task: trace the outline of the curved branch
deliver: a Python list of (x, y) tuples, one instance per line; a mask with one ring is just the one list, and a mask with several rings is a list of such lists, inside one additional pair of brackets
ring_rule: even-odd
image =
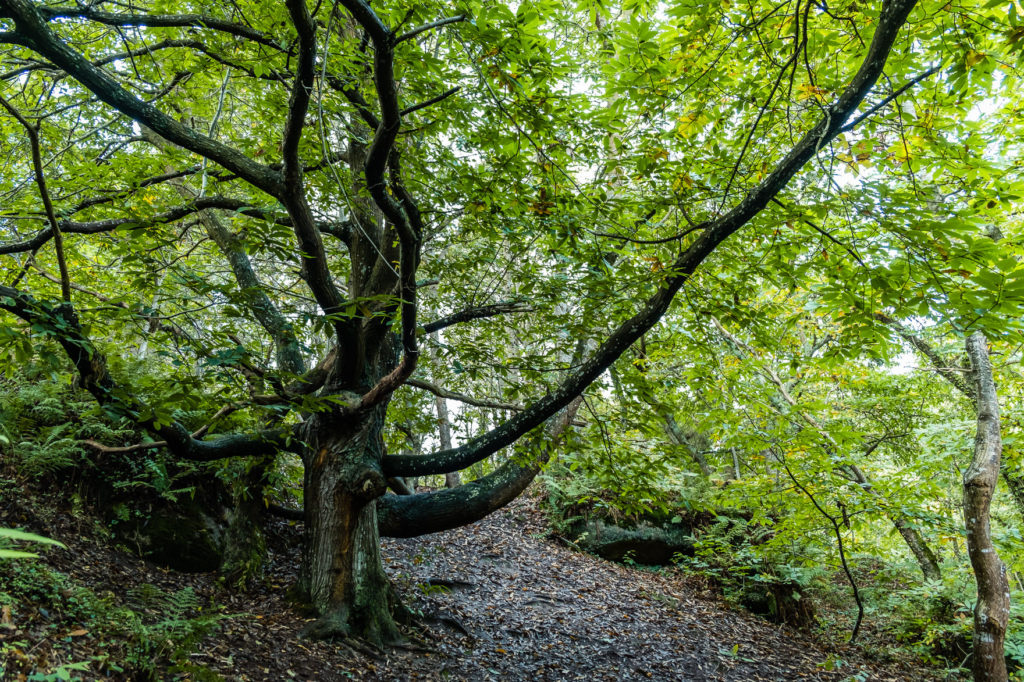
[(148, 126), (173, 143), (219, 164), (266, 193), (280, 199), (285, 190), (280, 174), (265, 166), (254, 161), (239, 151), (198, 132), (168, 116), (152, 105), (132, 95), (103, 70), (95, 66), (80, 53), (72, 49), (55, 35), (47, 25), (47, 18), (30, 0), (0, 0), (0, 11), (15, 22), (17, 32), (0, 34), (0, 42), (21, 45), (38, 53), (73, 77), (105, 103), (129, 117)]
[(297, 64), (282, 141), (284, 190), (280, 198), (292, 218), (294, 232), (298, 241), (303, 277), (324, 313), (330, 315), (340, 310), (343, 304), (342, 296), (335, 285), (329, 270), (323, 241), (313, 219), (306, 195), (303, 179), (304, 168), (299, 155), (299, 147), (314, 84), (316, 51), (315, 28), (305, 0), (288, 0), (287, 5), (290, 16), (299, 36)]
[(380, 535), (390, 537), (413, 537), (458, 527), (483, 518), (516, 498), (532, 481), (540, 470), (542, 463), (522, 465), (511, 459), (489, 475), (455, 488), (413, 495), (388, 495), (377, 500), (378, 527)]
[[(367, 189), (377, 206), (397, 230), (399, 245), (399, 294), (401, 315), (403, 356), (398, 366), (361, 397), (357, 409), (366, 410), (382, 402), (411, 376), (417, 365), (419, 356), (417, 336), (417, 290), (415, 275), (419, 262), (422, 234), (422, 220), (416, 204), (401, 182), (398, 154), (394, 147), (402, 123), (394, 71), (395, 36), (384, 24), (365, 0), (341, 0), (343, 4), (367, 33), (374, 46), (374, 79), (381, 110), (381, 118), (373, 139), (366, 153), (364, 168)], [(384, 175), (390, 166), (391, 193)]]
[(29, 123), (19, 111), (4, 98), (0, 95), (0, 103), (10, 114), (16, 118), (26, 131), (29, 139), (33, 167), (35, 178), (54, 240), (55, 248), (60, 276), (60, 282), (63, 302), (71, 303), (71, 285), (66, 261), (62, 236), (45, 179), (39, 141), (39, 122), (34, 126)]
[(148, 431), (164, 439), (172, 453), (181, 458), (197, 461), (211, 461), (236, 457), (272, 454), (290, 447), (299, 430), (298, 426), (286, 427), (249, 434), (228, 434), (209, 441), (197, 440), (180, 423), (162, 424), (152, 417), (142, 417), (143, 407), (135, 401), (131, 393), (117, 386), (108, 371), (106, 359), (85, 335), (73, 307), (66, 303), (55, 306), (49, 303), (35, 300), (32, 296), (11, 287), (0, 285), (0, 310), (5, 310), (40, 329), (45, 334), (50, 336), (60, 345), (78, 373), (81, 385), (102, 406), (112, 413), (129, 419)]
[(771, 173), (728, 213), (710, 222), (691, 245), (674, 262), (660, 288), (633, 317), (623, 322), (593, 354), (556, 389), (498, 427), (460, 447), (424, 456), (389, 455), (382, 460), (387, 476), (410, 476), (445, 473), (464, 468), (509, 445), (566, 406), (605, 371), (607, 367), (659, 320), (667, 310), (674, 296), (707, 257), (724, 241), (757, 215), (768, 203), (821, 148), (838, 134), (845, 121), (857, 108), (881, 74), (894, 40), (917, 0), (893, 0), (884, 4), (872, 43), (859, 70), (837, 101), (825, 110), (825, 116), (804, 136)]

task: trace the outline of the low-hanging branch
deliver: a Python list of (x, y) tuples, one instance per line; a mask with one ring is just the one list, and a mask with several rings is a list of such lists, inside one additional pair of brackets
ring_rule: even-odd
[[(167, 441), (144, 442), (128, 446), (108, 446), (91, 439), (80, 441), (94, 450), (103, 454), (128, 454), (140, 451), (164, 447), (168, 445)], [(240, 405), (230, 404), (223, 407), (203, 426), (190, 434), (193, 439), (202, 438), (218, 420), (240, 409)]]
[(68, 302), (56, 305), (38, 301), (28, 294), (8, 286), (0, 285), (0, 308), (31, 324), (51, 336), (62, 348), (77, 372), (81, 385), (98, 403), (119, 416), (127, 418), (142, 428), (163, 439), (172, 453), (181, 458), (196, 461), (209, 461), (246, 456), (268, 455), (295, 447), (300, 426), (289, 426), (252, 433), (227, 434), (210, 441), (196, 439), (179, 423), (160, 424), (154, 417), (141, 417), (145, 412), (144, 407), (136, 402), (131, 393), (118, 386), (108, 372), (106, 358), (84, 333), (73, 308)]
[[(479, 520), (519, 496), (529, 485), (552, 455), (556, 446), (570, 425), (574, 423), (583, 399), (582, 395), (576, 397), (552, 419), (522, 448), (533, 457), (525, 462), (516, 456), (510, 457), (493, 472), (470, 483), (444, 490), (409, 496), (387, 496), (377, 501), (378, 528), (381, 535), (393, 537), (412, 537), (446, 530)], [(581, 354), (587, 343), (582, 340), (577, 343), (577, 355)]]
[(785, 459), (784, 453), (776, 451), (776, 457), (783, 467), (794, 486), (806, 496), (818, 512), (829, 521), (837, 541), (837, 547), (842, 566), (851, 588), (858, 611), (854, 626), (851, 632), (849, 641), (854, 642), (857, 638), (863, 619), (865, 610), (858, 584), (849, 566), (846, 556), (843, 540), (841, 524), (844, 520), (826, 511), (821, 505), (811, 491), (796, 478)]
[[(611, 363), (658, 321), (667, 310), (675, 295), (701, 264), (719, 245), (753, 218), (786, 186), (796, 173), (830, 141), (836, 137), (847, 119), (855, 112), (882, 73), (891, 47), (916, 0), (894, 0), (884, 4), (873, 39), (861, 67), (836, 101), (824, 109), (824, 116), (800, 140), (778, 165), (732, 209), (709, 224), (667, 270), (668, 274), (655, 294), (649, 298), (639, 312), (618, 326), (605, 342), (557, 388), (493, 430), (459, 447), (423, 456), (388, 455), (382, 461), (388, 476), (409, 476), (445, 473), (462, 469), (506, 447), (542, 423), (568, 404), (603, 373)], [(353, 0), (347, 4), (361, 4)]]

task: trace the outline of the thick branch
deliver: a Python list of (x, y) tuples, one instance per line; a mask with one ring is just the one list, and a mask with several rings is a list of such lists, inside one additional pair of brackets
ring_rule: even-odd
[[(82, 443), (103, 454), (128, 454), (140, 451), (159, 448), (167, 446), (167, 441), (157, 441), (140, 443), (129, 446), (107, 446), (94, 440), (86, 439)], [(223, 407), (202, 427), (191, 434), (194, 439), (202, 438), (210, 429), (217, 420), (239, 409), (238, 405), (229, 404)]]
[[(526, 449), (532, 459), (524, 463), (513, 456), (495, 471), (470, 483), (440, 491), (410, 496), (387, 496), (378, 500), (378, 527), (381, 535), (393, 537), (413, 537), (458, 527), (481, 519), (518, 497), (533, 480), (552, 455), (558, 442), (575, 418), (583, 399), (578, 395), (556, 418), (548, 422), (546, 428), (527, 444)], [(585, 347), (585, 340), (578, 343), (578, 351)]]
[(303, 167), (299, 154), (299, 147), (314, 84), (316, 51), (315, 28), (305, 0), (290, 0), (286, 3), (291, 19), (299, 35), (297, 65), (282, 142), (284, 189), (281, 199), (289, 211), (301, 256), (303, 277), (324, 313), (330, 315), (339, 312), (344, 302), (330, 273), (321, 235), (315, 224), (306, 196), (303, 178)]
[(518, 496), (536, 476), (542, 463), (524, 466), (510, 459), (489, 475), (458, 487), (416, 495), (389, 495), (377, 500), (378, 529), (381, 535), (391, 537), (413, 537), (458, 527), (482, 518), (507, 504)]
[(208, 15), (192, 14), (173, 14), (167, 15), (145, 14), (117, 14), (98, 11), (89, 6), (76, 7), (42, 7), (39, 11), (46, 19), (63, 18), (79, 18), (86, 19), (110, 26), (125, 27), (143, 26), (152, 27), (178, 27), (215, 30), (249, 40), (280, 51), (280, 45), (271, 37), (253, 28)]
[(861, 68), (836, 102), (826, 110), (826, 114), (812, 130), (808, 132), (768, 176), (728, 213), (713, 221), (673, 263), (658, 292), (653, 295), (636, 315), (622, 323), (594, 353), (556, 389), (498, 427), (460, 447), (420, 457), (386, 456), (383, 465), (388, 475), (401, 476), (443, 473), (464, 468), (509, 445), (567, 405), (601, 374), (619, 356), (659, 320), (668, 308), (674, 296), (707, 257), (725, 240), (757, 215), (768, 203), (820, 149), (837, 135), (845, 120), (854, 112), (881, 74), (894, 40), (917, 0), (894, 0), (884, 4), (875, 35)]
[[(399, 292), (401, 316), (403, 356), (398, 366), (361, 397), (358, 409), (366, 410), (382, 402), (411, 376), (417, 365), (419, 356), (417, 336), (417, 290), (415, 276), (419, 263), (422, 234), (422, 221), (416, 204), (401, 182), (398, 154), (394, 146), (402, 123), (394, 71), (394, 36), (365, 0), (341, 0), (343, 4), (367, 33), (374, 46), (374, 80), (381, 109), (381, 117), (372, 142), (367, 150), (364, 165), (367, 189), (377, 206), (396, 229), (399, 241)], [(390, 165), (391, 193), (384, 175)]]
[[(119, 228), (126, 229), (139, 229), (149, 226), (174, 222), (191, 215), (211, 209), (217, 209), (235, 211), (248, 217), (265, 220), (270, 220), (279, 225), (292, 226), (292, 221), (288, 218), (278, 214), (275, 209), (254, 207), (248, 202), (237, 199), (216, 196), (199, 198), (194, 201), (148, 217), (143, 220), (136, 218), (114, 218), (105, 220), (82, 222), (63, 220), (58, 221), (59, 229), (62, 233), (81, 234), (99, 234), (113, 231)], [(23, 241), (0, 244), (0, 254), (21, 253), (36, 250), (53, 238), (54, 232), (53, 228), (48, 228)], [(348, 231), (343, 224), (317, 222), (316, 227), (320, 232), (337, 233), (338, 238), (347, 237)]]

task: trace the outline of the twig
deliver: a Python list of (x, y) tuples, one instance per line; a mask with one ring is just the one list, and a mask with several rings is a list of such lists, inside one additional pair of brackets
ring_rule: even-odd
[(848, 564), (842, 538), (841, 526), (839, 520), (824, 510), (810, 491), (799, 482), (790, 469), (783, 454), (776, 452), (777, 458), (796, 487), (808, 497), (812, 504), (832, 525), (837, 542), (838, 550), (842, 566), (852, 590), (858, 610), (858, 614), (849, 641), (854, 642), (858, 636), (864, 614), (864, 607), (857, 583)]
[(440, 102), (461, 90), (461, 86), (456, 86), (436, 96), (418, 104), (409, 107), (401, 111), (401, 117), (419, 110)]
[(900, 88), (869, 109), (863, 114), (839, 129), (840, 134), (851, 130), (912, 87), (927, 78), (939, 71), (939, 67), (935, 66), (912, 79)]

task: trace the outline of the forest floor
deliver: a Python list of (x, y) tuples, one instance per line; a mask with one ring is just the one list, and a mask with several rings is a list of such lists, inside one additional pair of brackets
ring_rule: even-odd
[[(797, 630), (773, 624), (728, 606), (682, 574), (631, 568), (586, 555), (549, 538), (544, 518), (531, 500), (522, 500), (472, 526), (411, 540), (385, 540), (383, 548), (385, 567), (420, 620), (406, 645), (381, 651), (338, 643), (313, 642), (299, 637), (307, 621), (287, 600), (286, 591), (298, 568), (299, 527), (275, 520), (269, 533), (271, 560), (262, 586), (246, 591), (227, 591), (212, 574), (183, 574), (163, 570), (91, 537), (94, 524), (79, 514), (51, 513), (44, 521), (31, 517), (26, 502), (0, 499), (0, 526), (21, 526), (66, 542), (68, 550), (47, 550), (41, 564), (68, 576), (68, 587), (29, 603), (0, 604), (0, 680), (140, 679), (148, 667), (150, 679), (255, 681), (310, 680), (879, 680), (938, 679), (936, 672), (906, 663), (868, 661), (856, 647), (826, 644)], [(109, 608), (125, 603), (144, 616), (167, 608), (176, 595), (187, 594), (193, 603), (189, 618), (207, 618), (207, 628), (191, 628), (165, 614), (120, 642), (115, 627), (91, 615), (74, 585), (88, 587)], [(32, 582), (28, 561), (11, 574), (0, 573), (0, 595), (20, 587), (4, 581)], [(175, 639), (193, 637), (187, 647)], [(117, 671), (134, 665), (135, 673)]]

